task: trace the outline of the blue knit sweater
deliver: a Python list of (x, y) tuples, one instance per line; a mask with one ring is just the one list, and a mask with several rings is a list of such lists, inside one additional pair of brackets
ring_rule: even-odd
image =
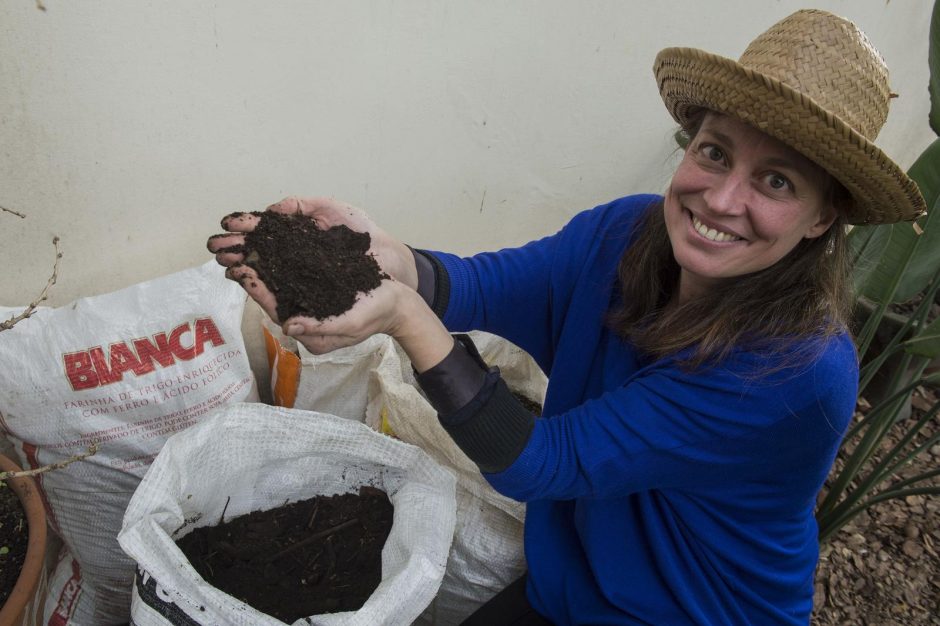
[(814, 570), (818, 556), (814, 503), (851, 417), (857, 393), (857, 356), (846, 333), (826, 341), (815, 359), (795, 367), (740, 349), (719, 366), (691, 372), (678, 368), (675, 357), (650, 362), (610, 330), (604, 319), (616, 297), (616, 271), (638, 216), (658, 196), (630, 196), (580, 214), (556, 234), (517, 248), (465, 258), (433, 252), (446, 270), (451, 285), (443, 323), (452, 331), (479, 329), (503, 336), (529, 352), (550, 377), (542, 414), (520, 456), (505, 471), (484, 475), (497, 491), (527, 504), (525, 551), (529, 569), (528, 597), (535, 609), (557, 624), (807, 624), (812, 608)]

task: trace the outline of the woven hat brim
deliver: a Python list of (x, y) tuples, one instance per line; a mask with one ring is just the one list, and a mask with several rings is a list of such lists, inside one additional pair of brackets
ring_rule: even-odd
[(663, 101), (674, 119), (685, 128), (697, 110), (705, 108), (733, 116), (776, 138), (817, 163), (843, 184), (855, 200), (855, 208), (846, 217), (849, 223), (879, 224), (915, 219), (926, 212), (925, 202), (916, 185), (887, 155), (837, 116), (821, 107), (810, 98), (774, 78), (749, 69), (731, 59), (692, 48), (666, 48), (657, 55), (653, 68)]

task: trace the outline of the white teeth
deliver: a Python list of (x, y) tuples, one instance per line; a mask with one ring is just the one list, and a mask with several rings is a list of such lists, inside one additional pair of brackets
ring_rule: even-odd
[(719, 242), (735, 241), (741, 239), (741, 238), (729, 233), (720, 232), (712, 228), (707, 227), (693, 215), (692, 219), (692, 223), (695, 230), (704, 237), (712, 241)]

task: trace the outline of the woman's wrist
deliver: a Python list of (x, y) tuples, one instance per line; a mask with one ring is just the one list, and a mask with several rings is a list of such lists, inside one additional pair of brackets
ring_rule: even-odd
[(380, 254), (384, 270), (390, 274), (399, 282), (413, 290), (417, 290), (419, 276), (414, 255), (410, 247), (382, 231), (371, 234), (375, 239), (374, 243), (378, 245), (376, 249)]
[(408, 356), (417, 372), (421, 373), (440, 363), (453, 349), (454, 339), (438, 317), (414, 289), (404, 289), (400, 295), (401, 301), (396, 322), (389, 334), (399, 343)]

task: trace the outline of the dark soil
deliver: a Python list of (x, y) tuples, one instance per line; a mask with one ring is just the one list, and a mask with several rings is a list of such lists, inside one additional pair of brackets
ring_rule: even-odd
[(360, 493), (318, 497), (266, 511), (256, 511), (213, 527), (200, 527), (176, 542), (189, 561), (206, 582), (269, 615), (288, 623), (316, 614), (359, 610), (381, 581), (381, 552), (392, 526), (393, 507), (386, 493), (374, 488), (362, 487)]
[[(813, 626), (915, 626), (940, 624), (940, 498), (935, 496), (913, 495), (876, 504), (852, 520), (822, 546), (816, 574)], [(919, 455), (885, 488), (903, 479), (940, 467), (940, 444), (936, 444)], [(917, 419), (937, 401), (937, 390), (919, 386), (913, 397), (912, 419)], [(935, 417), (908, 448), (918, 445), (940, 431), (940, 417)], [(898, 424), (882, 442), (881, 451), (887, 451), (899, 441), (902, 424)], [(847, 441), (834, 466), (833, 475), (843, 466), (845, 455), (859, 442)], [(861, 399), (857, 418), (861, 418), (870, 407)], [(919, 484), (923, 486), (940, 486), (940, 476)]]
[(543, 408), (541, 404), (527, 397), (520, 392), (512, 391), (513, 396), (529, 411), (533, 413), (537, 417), (541, 416)]
[(359, 293), (367, 293), (378, 287), (383, 279), (388, 278), (372, 255), (368, 254), (371, 238), (369, 234), (356, 232), (343, 225), (321, 230), (314, 219), (300, 214), (289, 215), (272, 212), (254, 212), (261, 220), (252, 232), (246, 234), (244, 246), (238, 248), (245, 256), (245, 264), (253, 268), (277, 300), (277, 316), (282, 322), (295, 315), (321, 319), (342, 314), (352, 308)]
[(24, 510), (15, 492), (0, 480), (0, 607), (5, 603), (17, 581), (25, 559), (28, 541), (28, 529)]

